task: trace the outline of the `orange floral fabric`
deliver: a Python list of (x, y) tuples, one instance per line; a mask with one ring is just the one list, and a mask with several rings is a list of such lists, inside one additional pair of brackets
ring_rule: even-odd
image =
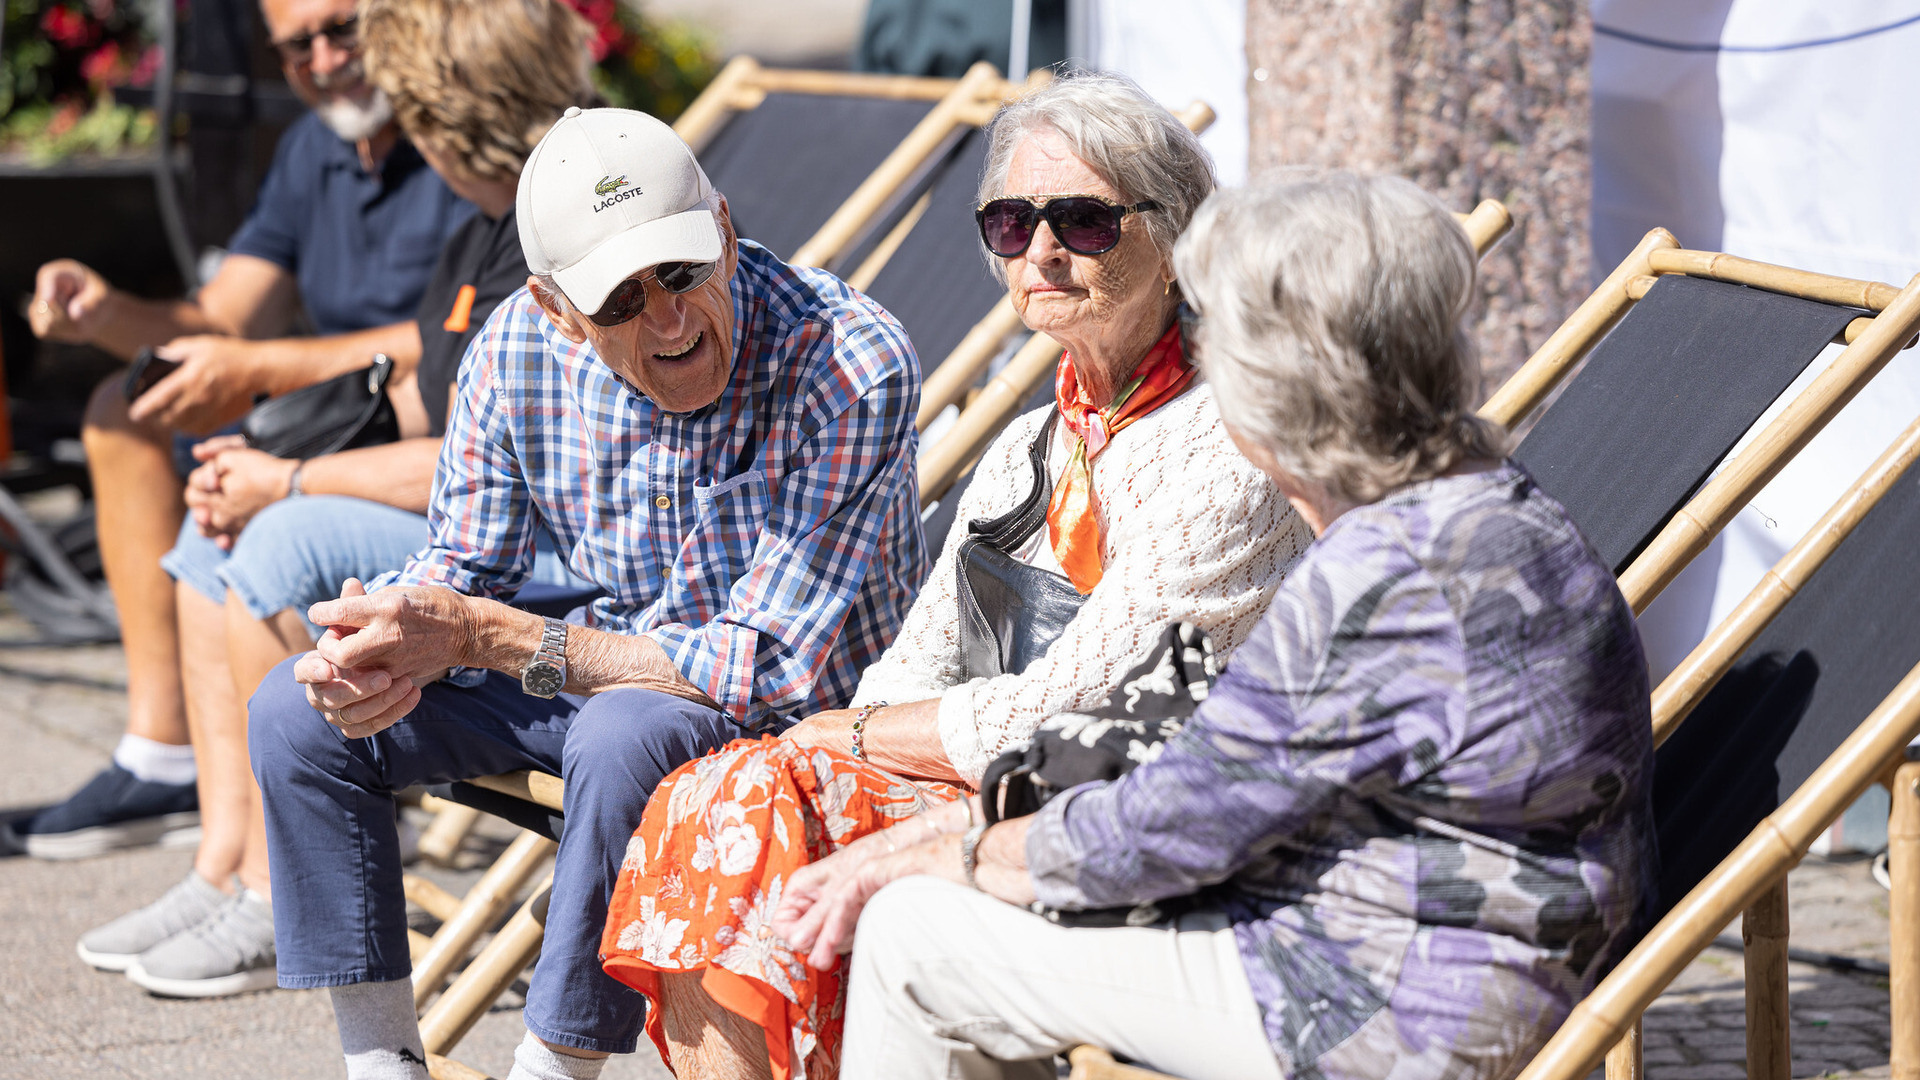
[(1191, 383), (1195, 371), (1185, 356), (1177, 320), (1148, 351), (1107, 407), (1098, 409), (1083, 396), (1072, 354), (1063, 355), (1056, 372), (1056, 400), (1062, 422), (1076, 438), (1076, 445), (1052, 496), (1047, 515), (1050, 543), (1060, 566), (1079, 592), (1089, 594), (1103, 577), (1102, 544), (1096, 496), (1092, 485), (1091, 464), (1117, 432), (1180, 394)]
[(702, 971), (702, 987), (722, 1006), (763, 1027), (775, 1080), (830, 1080), (837, 1075), (845, 1002), (844, 963), (817, 973), (772, 932), (770, 922), (791, 872), (853, 841), (963, 795), (951, 784), (908, 781), (841, 752), (807, 749), (772, 737), (737, 742), (675, 771), (657, 788), (629, 845), (613, 895), (600, 955), (606, 973), (648, 996), (647, 1031), (671, 1066), (659, 1017), (659, 973)]

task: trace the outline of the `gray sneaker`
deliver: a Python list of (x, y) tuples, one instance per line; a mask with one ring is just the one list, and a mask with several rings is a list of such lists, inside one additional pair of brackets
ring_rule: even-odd
[(82, 960), (96, 969), (117, 972), (125, 971), (139, 955), (172, 937), (201, 923), (229, 898), (191, 869), (186, 877), (155, 902), (90, 931), (80, 939), (76, 951)]
[(276, 986), (276, 965), (271, 906), (258, 894), (243, 888), (200, 924), (142, 953), (125, 971), (129, 980), (159, 996), (211, 999)]

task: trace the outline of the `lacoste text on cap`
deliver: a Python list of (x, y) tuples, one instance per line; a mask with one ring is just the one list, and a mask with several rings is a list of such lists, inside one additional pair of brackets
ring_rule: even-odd
[(578, 311), (596, 313), (617, 284), (648, 268), (666, 262), (712, 262), (721, 258), (721, 237), (715, 214), (705, 203), (713, 189), (689, 147), (664, 122), (641, 112), (609, 108), (585, 110), (570, 107), (533, 149), (519, 179), (516, 202), (517, 224), (524, 255), (532, 273), (550, 275)]

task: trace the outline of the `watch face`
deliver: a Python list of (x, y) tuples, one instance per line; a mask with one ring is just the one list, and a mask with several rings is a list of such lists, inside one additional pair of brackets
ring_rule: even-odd
[(536, 661), (525, 670), (522, 678), (523, 688), (527, 693), (544, 698), (554, 697), (564, 687), (564, 677), (557, 666), (547, 661)]

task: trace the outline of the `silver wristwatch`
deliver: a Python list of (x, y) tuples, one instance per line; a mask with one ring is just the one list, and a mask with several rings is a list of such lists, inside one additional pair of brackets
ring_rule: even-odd
[(522, 675), (523, 692), (542, 698), (552, 698), (565, 687), (567, 675), (565, 649), (568, 633), (568, 624), (558, 619), (547, 617), (540, 645)]

